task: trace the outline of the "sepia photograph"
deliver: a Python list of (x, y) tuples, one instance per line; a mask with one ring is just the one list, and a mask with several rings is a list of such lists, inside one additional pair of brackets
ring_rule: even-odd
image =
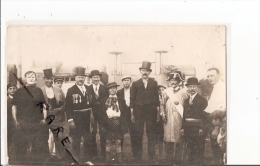
[(9, 165), (148, 165), (227, 165), (227, 111), (227, 26), (223, 24), (197, 25), (84, 25), (72, 26), (66, 25), (54, 26), (12, 25), (7, 27), (6, 34), (6, 76), (7, 92), (6, 97), (7, 107), (6, 111), (7, 119), (7, 156)]

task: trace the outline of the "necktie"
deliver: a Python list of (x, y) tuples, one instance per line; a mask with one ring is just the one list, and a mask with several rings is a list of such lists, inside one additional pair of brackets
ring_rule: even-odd
[(85, 91), (84, 93), (83, 87), (81, 87), (83, 96), (85, 96)]
[(144, 81), (144, 86), (146, 90), (147, 85), (147, 81)]
[(95, 98), (97, 99), (99, 97), (97, 89), (97, 88), (96, 86), (95, 93)]
[(192, 96), (190, 96), (189, 104), (191, 105), (192, 104), (192, 100), (193, 100)]

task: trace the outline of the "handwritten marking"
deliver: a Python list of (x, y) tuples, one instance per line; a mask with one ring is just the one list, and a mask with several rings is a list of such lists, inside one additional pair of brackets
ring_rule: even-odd
[(54, 115), (50, 115), (45, 119), (50, 119), (50, 121), (46, 124), (49, 124), (50, 125), (53, 121), (55, 118), (55, 116)]
[(53, 130), (51, 131), (56, 131), (57, 129), (57, 137), (60, 131), (63, 133), (64, 132), (64, 128), (62, 127), (57, 127), (59, 128)]
[(22, 81), (22, 79), (17, 77), (16, 74), (13, 73), (16, 78), (18, 81), (23, 87), (24, 89), (25, 87), (25, 89), (32, 98), (33, 96), (26, 87)]

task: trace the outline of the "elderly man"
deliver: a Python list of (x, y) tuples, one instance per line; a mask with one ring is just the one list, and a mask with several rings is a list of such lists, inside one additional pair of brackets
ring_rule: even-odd
[(205, 131), (206, 116), (205, 115), (204, 110), (207, 106), (208, 103), (206, 99), (199, 94), (198, 93), (198, 87), (199, 83), (197, 78), (193, 77), (192, 77), (187, 80), (186, 87), (188, 88), (189, 96), (185, 101), (184, 103), (184, 107), (183, 120), (181, 133), (183, 134), (187, 144), (187, 146), (190, 150), (190, 154), (188, 159), (189, 165), (204, 165), (204, 151), (206, 134)]
[[(75, 151), (76, 158), (79, 158), (80, 152), (80, 147), (81, 139), (83, 136), (84, 142), (84, 157), (88, 162), (86, 163), (92, 164), (90, 161), (90, 144), (93, 121), (92, 123), (91, 119), (93, 119), (92, 108), (92, 99), (91, 90), (88, 86), (84, 85), (85, 77), (86, 79), (85, 71), (86, 69), (82, 67), (77, 67), (75, 71), (75, 75), (76, 84), (69, 88), (67, 93), (66, 100), (65, 108), (69, 124), (71, 129), (70, 131), (70, 135), (72, 138), (73, 142), (72, 143), (74, 153)], [(81, 159), (80, 162), (82, 161)]]
[(170, 73), (167, 80), (171, 86), (164, 90), (162, 97), (161, 112), (162, 117), (165, 123), (164, 124), (164, 139), (166, 155), (166, 160), (167, 164), (180, 164), (181, 154), (181, 146), (182, 142), (181, 135), (180, 131), (182, 127), (183, 109), (183, 104), (185, 100), (188, 96), (187, 89), (183, 88), (182, 90), (179, 85), (184, 81), (184, 77), (180, 71), (175, 71), (171, 73)]
[[(207, 71), (207, 76), (209, 81), (212, 86), (213, 84), (213, 90), (210, 97), (208, 102), (208, 106), (205, 110), (205, 111), (208, 115), (216, 110), (226, 111), (226, 90), (224, 82), (220, 79), (220, 74), (219, 69), (215, 68), (209, 68)], [(211, 119), (209, 117), (208, 120), (207, 124), (208, 132), (208, 133), (211, 137), (211, 148), (212, 148), (214, 164), (219, 164), (222, 162), (222, 158), (220, 149), (217, 142), (217, 136), (219, 133), (219, 128), (217, 125), (216, 127), (211, 123)]]
[[(92, 85), (90, 85), (90, 92), (92, 96), (93, 103), (92, 112), (93, 110), (94, 119), (94, 123), (91, 142), (91, 157), (94, 161), (96, 159), (97, 155), (97, 146), (96, 139), (97, 127), (100, 122), (99, 118), (99, 114), (102, 108), (101, 109), (100, 101), (104, 98), (108, 96), (108, 92), (104, 85), (101, 85), (100, 83), (100, 79), (102, 75), (98, 70), (92, 70), (89, 76), (92, 80)], [(104, 134), (105, 134), (103, 128), (99, 125), (100, 142), (101, 150), (101, 155), (100, 159), (101, 161), (105, 160), (106, 150), (106, 142)]]
[[(123, 88), (119, 90), (118, 90), (117, 94), (118, 98), (124, 99), (122, 100), (125, 101), (126, 107), (125, 113), (126, 115), (126, 121), (127, 127), (129, 130), (131, 141), (131, 146), (134, 159), (138, 158), (137, 147), (136, 133), (136, 129), (135, 128), (134, 123), (131, 122), (131, 118), (130, 103), (130, 96), (131, 86), (130, 88), (131, 82), (131, 76), (127, 75), (126, 75), (122, 77)], [(121, 141), (121, 147), (123, 147), (123, 138)]]
[(156, 122), (159, 122), (160, 116), (159, 112), (159, 108), (160, 104), (159, 99), (157, 87), (158, 86), (157, 81), (149, 77), (151, 71), (151, 62), (142, 62), (142, 67), (139, 68), (142, 78), (132, 83), (131, 93), (130, 98), (131, 120), (134, 124), (137, 131), (136, 135), (137, 145), (137, 162), (142, 162), (142, 152), (143, 146), (142, 142), (144, 130), (144, 123), (146, 123), (146, 131), (148, 139), (148, 146), (149, 162), (152, 163), (155, 156), (155, 139), (156, 135), (155, 134)]
[[(44, 75), (45, 86), (40, 89), (42, 89), (45, 100), (48, 105), (48, 117), (54, 117), (52, 122), (49, 125), (49, 127), (52, 132), (54, 140), (56, 153), (56, 162), (64, 162), (65, 150), (65, 148), (66, 148), (71, 151), (71, 145), (67, 144), (69, 146), (68, 147), (64, 147), (64, 146), (61, 142), (64, 138), (68, 137), (68, 122), (65, 121), (65, 96), (63, 92), (60, 88), (53, 86), (53, 81), (54, 77), (52, 71), (52, 69), (45, 69), (44, 71), (43, 69)], [(58, 132), (61, 131), (62, 129), (62, 132)]]

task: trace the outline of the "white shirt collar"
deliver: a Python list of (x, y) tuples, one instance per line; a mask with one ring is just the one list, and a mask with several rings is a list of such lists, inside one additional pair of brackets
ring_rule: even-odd
[(97, 86), (97, 91), (98, 89), (99, 91), (100, 84), (99, 83), (96, 85), (97, 84), (93, 84), (93, 85), (94, 91)]
[(191, 96), (193, 100), (197, 94), (196, 92), (194, 95), (190, 95), (190, 98)]
[(82, 91), (82, 88), (85, 92), (86, 90), (86, 89), (83, 83), (83, 85), (82, 86), (77, 85), (79, 84), (76, 84), (78, 88)]
[(8, 95), (12, 100), (13, 98), (13, 96), (9, 95)]
[(172, 89), (176, 90), (179, 90), (181, 88), (178, 86)]
[(117, 99), (117, 95), (116, 94), (114, 95), (109, 95), (109, 97), (116, 97)]

